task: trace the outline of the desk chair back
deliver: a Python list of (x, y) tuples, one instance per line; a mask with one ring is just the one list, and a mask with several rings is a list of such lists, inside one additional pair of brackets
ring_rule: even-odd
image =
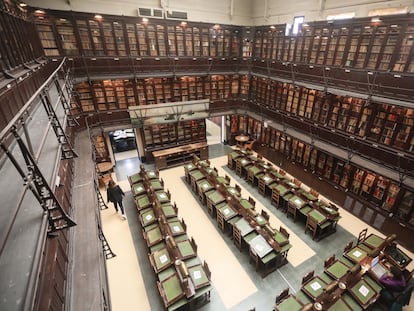
[(353, 241), (351, 239), (351, 241), (347, 243), (344, 249), (343, 253), (345, 253), (349, 251), (351, 248), (352, 250), (353, 245)]
[(286, 229), (284, 227), (280, 226), (279, 230), (281, 234), (283, 234), (286, 238), (287, 239), (288, 239), (290, 235)]
[(309, 272), (302, 278), (302, 283), (301, 283), (302, 285), (309, 281), (314, 275), (314, 270), (313, 270)]
[(289, 294), (289, 287), (287, 287), (287, 288), (283, 290), (280, 294), (276, 296), (275, 303), (277, 304), (284, 300)]
[(255, 207), (256, 202), (250, 195), (248, 200), (250, 204), (254, 207)]
[(253, 150), (253, 145), (254, 147), (255, 140), (251, 140), (251, 141), (246, 142), (243, 147), (247, 150)]
[(326, 268), (332, 265), (335, 261), (335, 254), (333, 254), (333, 255), (327, 258), (324, 262), (324, 268)]
[(316, 236), (317, 231), (318, 223), (316, 219), (310, 215), (308, 215), (306, 225), (306, 229), (304, 230), (308, 231), (307, 230), (311, 231), (313, 240)]
[(366, 228), (362, 230), (359, 234), (357, 242), (357, 245), (361, 243), (366, 239), (367, 233), (368, 228)]

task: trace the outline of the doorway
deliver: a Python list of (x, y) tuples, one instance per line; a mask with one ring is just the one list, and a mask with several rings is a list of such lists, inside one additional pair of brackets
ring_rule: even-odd
[(109, 132), (109, 136), (114, 156), (115, 162), (126, 159), (131, 158), (138, 157), (137, 147), (136, 142), (135, 135), (133, 129), (123, 129)]
[(217, 117), (213, 117), (206, 119), (206, 133), (207, 141), (208, 145), (222, 144), (222, 139), (221, 134), (222, 118), (223, 117), (219, 116)]

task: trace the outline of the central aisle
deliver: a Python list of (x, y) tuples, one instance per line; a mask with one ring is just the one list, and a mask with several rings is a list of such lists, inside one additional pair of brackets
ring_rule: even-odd
[(247, 297), (255, 293), (257, 289), (245, 271), (213, 224), (191, 192), (184, 178), (184, 168), (182, 166), (161, 171), (160, 175), (164, 181), (166, 189), (171, 189), (171, 201), (177, 203), (179, 217), (184, 219), (187, 226), (187, 232), (189, 236), (193, 236), (198, 246), (197, 252), (201, 259), (207, 262), (212, 273), (212, 279), (213, 285), (226, 308), (230, 308), (239, 303)]

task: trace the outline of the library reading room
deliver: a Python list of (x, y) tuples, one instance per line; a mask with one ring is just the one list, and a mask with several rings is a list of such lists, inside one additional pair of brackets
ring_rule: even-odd
[(262, 0), (21, 0), (0, 0), (0, 195), (0, 311), (130, 311), (272, 311), (328, 310), (335, 311), (414, 311), (414, 55), (414, 2), (410, 0), (316, 0), (302, 1)]

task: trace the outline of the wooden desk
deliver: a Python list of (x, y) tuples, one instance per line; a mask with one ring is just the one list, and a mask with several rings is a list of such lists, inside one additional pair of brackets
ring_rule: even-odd
[(257, 165), (251, 165), (247, 170), (247, 182), (254, 186), (257, 185), (258, 185), (258, 179), (262, 176), (264, 175), (264, 169), (261, 167)]
[(161, 211), (164, 216), (168, 219), (169, 218), (177, 217), (177, 209), (169, 202), (168, 202), (161, 205)]
[(152, 191), (163, 190), (164, 188), (164, 187), (160, 180), (157, 178), (158, 179), (153, 179), (149, 181), (149, 185), (150, 185)]
[(143, 178), (142, 177), (139, 173), (135, 173), (137, 174), (134, 174), (130, 176), (128, 176), (128, 180), (131, 186), (136, 183), (138, 183), (142, 182)]
[(186, 180), (188, 183), (192, 182), (190, 180), (189, 171), (190, 173), (193, 169), (194, 170), (198, 168), (192, 163), (190, 163), (184, 166)]
[(206, 179), (202, 179), (196, 182), (197, 190), (197, 191), (200, 201), (204, 204), (202, 205), (206, 204), (206, 192), (210, 191), (216, 188), (207, 180)]
[(340, 298), (327, 310), (332, 311), (354, 311), (354, 309), (352, 309), (344, 299)]
[(367, 256), (367, 252), (357, 246), (354, 247), (344, 254), (345, 257), (355, 263), (361, 263)]
[(242, 145), (248, 141), (249, 141), (250, 137), (247, 135), (242, 134), (237, 136), (236, 135), (235, 140)]
[(269, 173), (263, 174), (265, 175), (260, 176), (258, 185), (259, 187), (259, 193), (265, 196), (269, 193), (270, 189), (270, 185), (277, 183), (277, 179), (270, 174)]
[(194, 155), (203, 160), (208, 159), (208, 146), (207, 142), (196, 143), (187, 145), (170, 148), (162, 150), (154, 151), (152, 153), (155, 161), (155, 165), (157, 169), (163, 169), (183, 164), (184, 163), (193, 161)]
[(250, 240), (249, 244), (251, 251), (255, 253), (259, 258), (262, 258), (274, 249), (270, 246), (267, 242), (261, 235), (258, 235), (251, 240)]
[(166, 308), (167, 308), (171, 305), (179, 300), (183, 297), (185, 296), (184, 292), (181, 286), (181, 283), (179, 278), (178, 273), (175, 273), (165, 280), (157, 283), (160, 294), (163, 299), (165, 309)]
[(149, 208), (139, 211), (139, 217), (142, 227), (144, 227), (156, 222), (157, 222), (157, 219), (152, 208)]
[(140, 210), (144, 209), (148, 207), (152, 204), (150, 200), (150, 199), (147, 194), (142, 195), (138, 196), (135, 199), (136, 206), (138, 210)]
[(327, 284), (319, 277), (315, 276), (307, 282), (306, 283), (302, 285), (302, 289), (311, 299), (315, 301), (317, 297), (321, 295), (323, 291)]
[(289, 199), (288, 204), (287, 212), (287, 216), (288, 218), (290, 214), (291, 215), (295, 223), (296, 219), (297, 211), (304, 207), (306, 205), (306, 201), (296, 195), (294, 195)]
[(369, 306), (374, 303), (379, 296), (380, 293), (375, 291), (368, 283), (366, 280), (362, 279), (360, 281), (355, 284), (355, 285), (348, 289), (348, 291), (357, 302), (365, 309)]
[(286, 299), (282, 300), (279, 304), (276, 305), (274, 309), (277, 311), (300, 311), (303, 306), (303, 304), (293, 295), (289, 295)]
[(193, 257), (197, 255), (189, 239), (188, 238), (182, 241), (176, 242), (179, 254), (181, 260), (185, 260)]
[(345, 274), (349, 271), (349, 267), (339, 260), (336, 260), (334, 263), (325, 269), (325, 272), (334, 279), (336, 280), (340, 280), (341, 278), (345, 276)]
[(363, 240), (363, 244), (367, 245), (369, 248), (374, 249), (380, 247), (385, 240), (385, 239), (378, 236), (374, 234), (371, 234)]
[(168, 221), (168, 225), (171, 235), (175, 237), (175, 236), (185, 234), (185, 228), (184, 228), (182, 223), (181, 222), (177, 220), (172, 220), (174, 221)]
[(386, 256), (387, 260), (400, 269), (401, 271), (406, 268), (408, 264), (412, 261), (412, 258), (411, 258), (395, 245), (391, 245), (391, 246), (386, 247), (384, 251), (384, 255)]
[(235, 150), (231, 152), (227, 155), (228, 157), (228, 161), (227, 166), (232, 169), (235, 169), (236, 167), (236, 162), (237, 158), (243, 157), (239, 150)]
[(169, 253), (166, 247), (161, 249), (160, 249), (150, 254), (150, 261), (155, 273), (158, 273), (165, 269), (169, 267), (172, 263)]
[(131, 191), (134, 197), (141, 195), (146, 193), (146, 190), (143, 183), (136, 183), (131, 185)]
[(113, 165), (112, 162), (100, 162), (102, 163), (97, 163), (97, 167), (98, 173), (103, 174), (111, 173), (113, 169)]
[(166, 203), (170, 201), (170, 200), (167, 193), (163, 190), (159, 190), (155, 192), (155, 196), (156, 200), (160, 203)]

